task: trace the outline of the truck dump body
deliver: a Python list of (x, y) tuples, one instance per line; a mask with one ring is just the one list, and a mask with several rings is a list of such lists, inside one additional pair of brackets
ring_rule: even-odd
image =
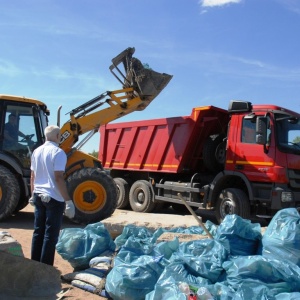
[(102, 162), (104, 168), (112, 169), (148, 171), (154, 172), (177, 173), (190, 173), (196, 170), (199, 171), (203, 168), (202, 159), (202, 153), (203, 145), (208, 136), (226, 132), (229, 119), (229, 115), (227, 111), (213, 106), (194, 107), (190, 116), (176, 117), (110, 124), (106, 125), (100, 127), (100, 135), (99, 158)]

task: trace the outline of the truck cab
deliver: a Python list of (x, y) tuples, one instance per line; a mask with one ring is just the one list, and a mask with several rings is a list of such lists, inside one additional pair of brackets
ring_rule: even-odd
[(249, 197), (250, 204), (252, 209), (256, 215), (270, 216), (275, 212), (283, 208), (300, 206), (300, 115), (296, 113), (278, 106), (270, 105), (255, 105), (248, 111), (243, 113), (232, 111), (231, 119), (229, 125), (227, 144), (227, 152), (225, 170), (229, 173), (235, 174), (240, 182), (240, 186)]

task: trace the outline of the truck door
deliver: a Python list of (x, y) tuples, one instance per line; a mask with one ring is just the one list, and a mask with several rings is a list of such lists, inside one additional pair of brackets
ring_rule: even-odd
[(272, 126), (272, 120), (268, 115), (268, 137), (267, 146), (265, 147), (256, 143), (256, 122), (258, 114), (250, 114), (252, 115), (240, 116), (238, 129), (236, 133), (236, 137), (235, 158), (233, 162), (236, 171), (240, 171), (245, 174), (250, 181), (265, 182), (270, 182), (271, 180), (275, 157), (275, 151), (274, 130), (271, 130)]

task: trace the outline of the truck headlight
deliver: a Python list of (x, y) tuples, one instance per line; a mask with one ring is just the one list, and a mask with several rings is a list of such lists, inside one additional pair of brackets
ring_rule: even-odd
[(293, 200), (293, 196), (292, 192), (282, 192), (281, 195), (281, 201), (284, 202), (292, 202)]

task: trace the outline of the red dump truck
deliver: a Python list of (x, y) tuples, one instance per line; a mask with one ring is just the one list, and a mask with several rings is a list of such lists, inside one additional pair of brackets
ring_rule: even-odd
[(124, 208), (130, 205), (135, 212), (150, 212), (165, 203), (171, 204), (178, 213), (186, 208), (178, 194), (179, 193), (193, 209), (201, 208), (213, 210), (219, 223), (228, 214), (237, 214), (244, 218), (258, 217), (271, 218), (279, 209), (300, 206), (300, 114), (275, 105), (254, 105), (246, 101), (230, 101), (228, 110), (212, 106), (206, 106), (193, 108), (190, 116), (176, 117), (110, 124), (100, 127), (99, 158), (105, 168), (109, 170), (118, 187), (118, 208)]

